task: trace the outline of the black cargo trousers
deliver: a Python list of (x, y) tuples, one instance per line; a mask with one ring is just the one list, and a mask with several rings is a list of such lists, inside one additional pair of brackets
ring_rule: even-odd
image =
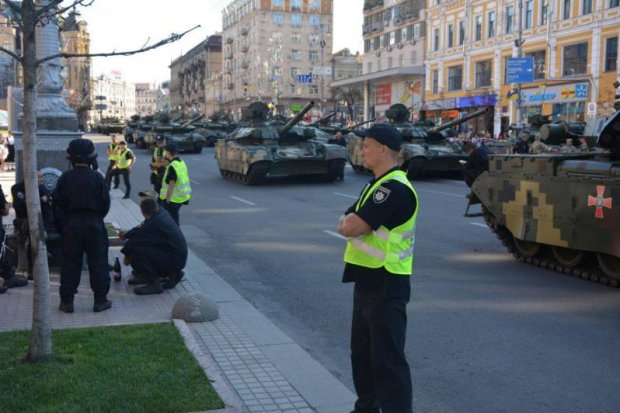
[(409, 365), (404, 352), (407, 318), (406, 309), (407, 299), (389, 297), (384, 288), (374, 291), (365, 291), (356, 286), (354, 292), (353, 317), (352, 321), (351, 342), (352, 376), (358, 399), (355, 404), (354, 413), (412, 413), (412, 384)]
[(183, 268), (179, 263), (177, 259), (162, 248), (153, 246), (139, 245), (123, 249), (123, 253), (131, 258), (130, 264), (135, 272), (145, 278), (150, 282), (155, 282), (157, 277), (179, 277), (180, 273)]
[(80, 283), (84, 252), (86, 254), (91, 288), (93, 290), (95, 303), (105, 302), (110, 288), (110, 279), (108, 263), (108, 251), (109, 243), (107, 231), (100, 214), (94, 212), (90, 213), (81, 213), (69, 215), (62, 236), (62, 246), (61, 281), (59, 290), (62, 303), (72, 303)]

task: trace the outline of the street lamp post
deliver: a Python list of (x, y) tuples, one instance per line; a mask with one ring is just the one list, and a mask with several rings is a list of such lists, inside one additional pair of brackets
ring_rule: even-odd
[[(518, 35), (518, 40), (516, 41), (517, 51), (517, 57), (520, 58), (522, 57), (522, 47), (523, 41), (522, 37), (523, 25), (523, 0), (519, 0), (518, 4), (519, 12)], [(516, 119), (516, 126), (521, 128), (522, 124), (522, 108), (521, 83), (517, 83), (517, 94), (518, 98), (517, 102)]]

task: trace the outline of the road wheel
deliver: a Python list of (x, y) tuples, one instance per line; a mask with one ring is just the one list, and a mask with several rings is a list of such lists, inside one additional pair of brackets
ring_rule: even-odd
[(597, 253), (597, 257), (599, 265), (605, 274), (610, 278), (620, 281), (620, 258), (618, 257), (602, 253)]
[(265, 162), (260, 162), (252, 165), (250, 167), (247, 174), (245, 175), (243, 180), (245, 184), (252, 185), (259, 185), (265, 182), (267, 174), (269, 170), (269, 164)]
[(541, 244), (534, 242), (526, 241), (514, 238), (514, 244), (519, 253), (526, 258), (530, 258), (534, 257), (540, 253), (541, 249)]
[(410, 181), (414, 179), (423, 171), (425, 162), (425, 158), (419, 156), (410, 159), (407, 165), (407, 177)]
[(552, 251), (554, 258), (564, 267), (568, 268), (572, 268), (578, 266), (584, 259), (585, 255), (583, 251), (567, 248), (557, 246), (553, 246)]

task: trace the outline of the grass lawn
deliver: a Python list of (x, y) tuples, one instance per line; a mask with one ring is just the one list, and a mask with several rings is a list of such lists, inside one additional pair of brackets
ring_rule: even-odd
[(186, 348), (182, 338), (172, 323), (62, 330), (53, 332), (54, 361), (41, 364), (29, 364), (22, 361), (28, 349), (29, 331), (0, 333), (0, 412), (60, 412), (64, 413), (109, 412), (189, 412), (223, 408), (222, 402), (192, 354)]

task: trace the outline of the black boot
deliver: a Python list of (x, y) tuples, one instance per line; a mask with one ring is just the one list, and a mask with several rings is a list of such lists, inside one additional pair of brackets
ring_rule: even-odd
[(109, 300), (105, 300), (107, 301), (99, 302), (95, 302), (93, 309), (94, 312), (101, 312), (110, 309), (112, 306), (112, 302)]
[(184, 271), (179, 271), (179, 272), (171, 274), (167, 280), (163, 283), (163, 288), (166, 289), (170, 289), (174, 288), (179, 281), (181, 281), (184, 275)]
[(134, 289), (134, 293), (137, 295), (144, 295), (159, 294), (163, 292), (163, 288), (161, 283), (158, 277), (153, 280), (149, 282), (145, 285)]
[(59, 310), (62, 312), (67, 313), (73, 313), (74, 311), (74, 307), (73, 303), (67, 303), (61, 302), (59, 306)]

